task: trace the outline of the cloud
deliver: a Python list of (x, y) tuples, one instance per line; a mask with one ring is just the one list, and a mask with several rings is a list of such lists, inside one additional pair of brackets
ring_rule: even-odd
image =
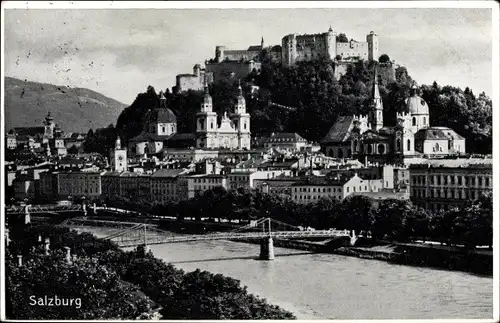
[(380, 35), (381, 53), (386, 53), (399, 64), (407, 66), (410, 74), (422, 84), (434, 78), (441, 84), (470, 83), (469, 87), (491, 94), (491, 38), (492, 26), (491, 9), (366, 9), (250, 9), (234, 10), (227, 9), (193, 10), (154, 9), (124, 10), (101, 9), (91, 10), (39, 10), (5, 9), (5, 75), (58, 84), (90, 88), (128, 104), (149, 85), (163, 89), (174, 85), (176, 74), (191, 72), (193, 65), (213, 57), (215, 45), (225, 45), (229, 48), (242, 49), (259, 42), (263, 35), (267, 44), (280, 44), (283, 36), (290, 33), (316, 33), (326, 31), (330, 25), (338, 32), (344, 32), (351, 38), (362, 40), (371, 29)]

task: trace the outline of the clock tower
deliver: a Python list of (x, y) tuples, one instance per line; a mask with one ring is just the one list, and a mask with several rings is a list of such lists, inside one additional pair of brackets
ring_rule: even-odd
[(128, 167), (127, 160), (127, 150), (121, 147), (121, 142), (119, 136), (116, 141), (115, 148), (111, 151), (110, 158), (112, 171), (118, 172), (127, 171)]

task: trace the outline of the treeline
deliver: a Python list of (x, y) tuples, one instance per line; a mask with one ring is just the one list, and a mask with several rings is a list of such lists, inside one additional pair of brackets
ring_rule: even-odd
[[(251, 130), (254, 135), (265, 134), (282, 131), (299, 133), (309, 140), (320, 141), (340, 115), (368, 114), (374, 77), (374, 67), (376, 63), (361, 62), (349, 66), (346, 73), (337, 81), (334, 75), (335, 66), (333, 62), (325, 60), (311, 62), (300, 62), (296, 65), (287, 67), (269, 62), (263, 64), (261, 70), (252, 72), (242, 81), (247, 102), (247, 108), (251, 116)], [(483, 93), (477, 96), (468, 87), (464, 90), (450, 86), (439, 86), (435, 81), (432, 86), (420, 85), (420, 95), (430, 104), (430, 125), (450, 127), (466, 138), (468, 150), (472, 153), (491, 153), (492, 123), (491, 100)], [(392, 80), (379, 75), (380, 92), (384, 105), (384, 119), (386, 125), (393, 126), (396, 122), (396, 112), (403, 112), (405, 99), (409, 94), (409, 89), (413, 81), (405, 67), (398, 67), (395, 71), (396, 80)], [(150, 85), (145, 93), (139, 94), (133, 104), (123, 111), (117, 122), (117, 131), (127, 140), (137, 135), (142, 131), (147, 111), (158, 106), (157, 93)], [(195, 115), (199, 108), (203, 96), (203, 91), (189, 91), (173, 95), (167, 88), (166, 93), (168, 105), (178, 117), (178, 132), (194, 132)], [(234, 82), (221, 81), (209, 86), (216, 112), (230, 111), (233, 107), (237, 91)], [(291, 110), (285, 110), (270, 105), (271, 102), (295, 108)], [(251, 94), (251, 85), (259, 86), (258, 95)], [(387, 55), (382, 55), (385, 61), (389, 59)]]
[(111, 204), (118, 207), (165, 216), (175, 216), (180, 222), (187, 218), (193, 218), (200, 221), (202, 217), (213, 221), (217, 219), (247, 221), (268, 217), (294, 226), (311, 227), (318, 229), (328, 229), (332, 228), (371, 232), (374, 238), (408, 242), (415, 240), (436, 241), (452, 245), (465, 245), (472, 248), (478, 245), (492, 245), (493, 233), (492, 224), (493, 214), (491, 194), (482, 195), (477, 201), (469, 201), (462, 207), (434, 213), (414, 205), (408, 200), (387, 199), (379, 202), (364, 196), (353, 196), (340, 201), (333, 198), (322, 198), (315, 203), (305, 204), (296, 203), (289, 197), (263, 193), (247, 189), (240, 189), (227, 191), (221, 187), (217, 187), (194, 198), (176, 203), (150, 205), (144, 202), (123, 200)]
[[(172, 266), (156, 258), (150, 253), (145, 254), (143, 247), (133, 251), (125, 252), (112, 243), (98, 238), (88, 233), (78, 233), (65, 228), (46, 225), (36, 226), (29, 225), (24, 228), (15, 227), (10, 229), (11, 244), (6, 248), (5, 266), (6, 270), (6, 314), (8, 319), (49, 319), (60, 320), (77, 319), (81, 320), (104, 319), (152, 319), (161, 315), (161, 319), (295, 319), (294, 315), (247, 292), (246, 286), (242, 288), (239, 281), (222, 275), (198, 270), (187, 273)], [(52, 298), (56, 296), (61, 300), (73, 299), (73, 306), (41, 306), (45, 296)], [(70, 263), (66, 262), (64, 247), (70, 247), (72, 254), (76, 256)], [(50, 239), (50, 251), (46, 256), (42, 244), (46, 237)], [(18, 255), (22, 256), (22, 266), (18, 264)], [(42, 243), (37, 239), (42, 236)]]

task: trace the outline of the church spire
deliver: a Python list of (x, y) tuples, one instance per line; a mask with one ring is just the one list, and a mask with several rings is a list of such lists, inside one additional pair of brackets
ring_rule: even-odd
[(264, 39), (262, 35), (261, 40), (261, 48), (264, 49)]
[(208, 86), (207, 77), (205, 74), (204, 81), (204, 92), (203, 101), (201, 105), (201, 111), (204, 112), (212, 112), (212, 97), (210, 96)]
[(374, 100), (376, 99), (380, 99), (380, 96), (378, 82), (378, 68), (379, 67), (375, 66), (374, 77), (373, 88), (372, 95)]
[(375, 65), (374, 70), (374, 75), (372, 95), (372, 109), (371, 113), (372, 117), (370, 121), (372, 126), (373, 130), (377, 131), (383, 127), (383, 105), (379, 90), (378, 79), (378, 67), (379, 66)]

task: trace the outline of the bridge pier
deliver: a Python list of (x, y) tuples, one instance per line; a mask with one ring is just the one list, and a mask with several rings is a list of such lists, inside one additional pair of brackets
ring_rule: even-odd
[(260, 254), (259, 258), (262, 260), (274, 260), (274, 246), (272, 237), (267, 237), (263, 239), (262, 238), (260, 245)]
[(31, 222), (29, 210), (29, 206), (27, 205), (26, 204), (25, 211), (25, 224), (29, 224)]
[(352, 230), (350, 236), (349, 234), (350, 240), (351, 247), (352, 246), (354, 246), (358, 238), (358, 236), (356, 236), (355, 231), (356, 230)]

